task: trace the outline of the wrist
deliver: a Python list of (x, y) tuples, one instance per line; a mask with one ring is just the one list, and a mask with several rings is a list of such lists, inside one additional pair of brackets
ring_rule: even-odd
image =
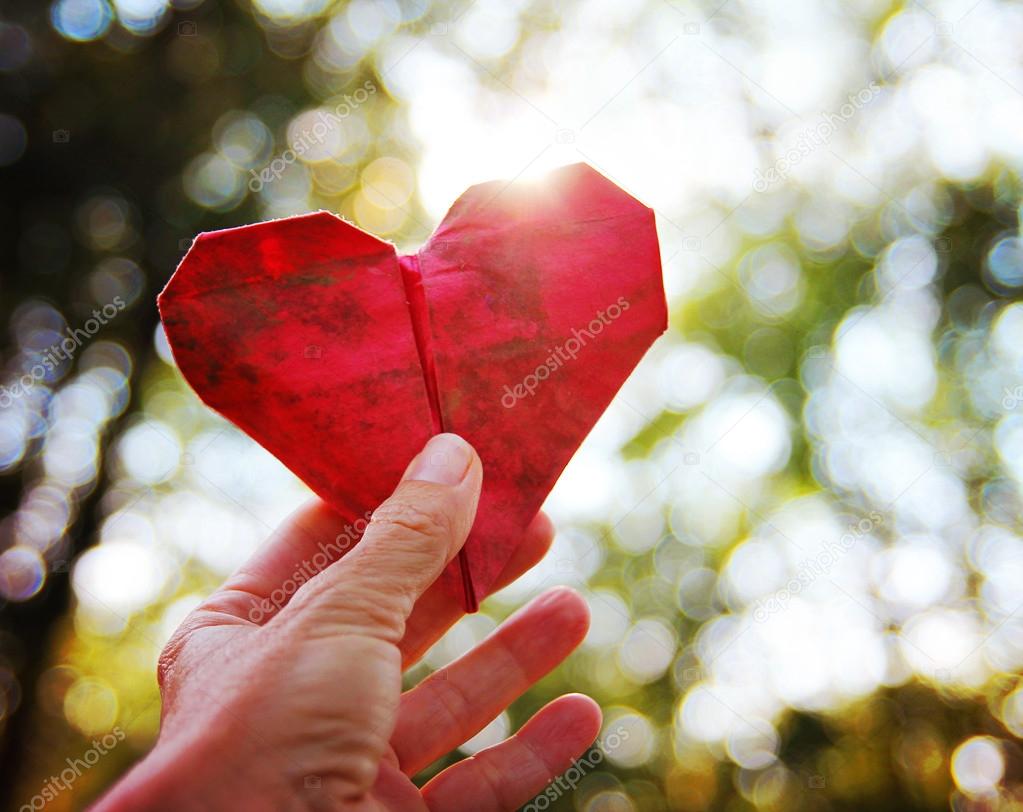
[(272, 770), (265, 770), (255, 775), (251, 774), (251, 760), (230, 747), (196, 747), (182, 740), (164, 742), (162, 738), (151, 752), (137, 764), (104, 796), (91, 808), (90, 812), (137, 812), (141, 810), (181, 812), (245, 809), (252, 812), (275, 812), (286, 807), (285, 786), (275, 786), (275, 778), (284, 779)]

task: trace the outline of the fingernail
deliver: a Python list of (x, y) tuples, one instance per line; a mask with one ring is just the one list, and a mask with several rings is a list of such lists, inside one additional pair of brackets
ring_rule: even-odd
[(435, 436), (429, 440), (421, 453), (416, 457), (406, 475), (406, 479), (430, 482), (440, 484), (455, 485), (462, 481), (469, 468), (472, 458), (472, 450), (467, 442), (455, 434), (443, 433)]

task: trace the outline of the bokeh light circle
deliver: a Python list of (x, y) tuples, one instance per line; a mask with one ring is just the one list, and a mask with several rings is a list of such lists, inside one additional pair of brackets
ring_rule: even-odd
[(995, 793), (1005, 773), (1005, 757), (1000, 743), (991, 737), (979, 736), (969, 739), (958, 746), (952, 755), (951, 764), (952, 775), (958, 787), (968, 795), (977, 796), (991, 795)]
[(22, 545), (16, 545), (0, 553), (0, 597), (13, 602), (25, 601), (35, 596), (41, 590), (46, 578), (46, 563), (36, 549)]
[(76, 41), (86, 41), (98, 39), (106, 33), (113, 20), (113, 14), (109, 4), (104, 0), (58, 0), (52, 5), (50, 17), (53, 27), (65, 38)]
[(0, 113), (0, 166), (7, 166), (14, 163), (24, 154), (28, 140), (25, 128), (19, 119), (11, 115)]

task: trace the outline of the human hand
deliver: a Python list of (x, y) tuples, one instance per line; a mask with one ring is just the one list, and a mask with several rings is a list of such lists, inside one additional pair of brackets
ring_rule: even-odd
[[(315, 810), (431, 812), (514, 810), (538, 793), (592, 743), (600, 727), (600, 709), (587, 696), (566, 695), (546, 705), (509, 739), (449, 767), (419, 790), (411, 777), (479, 731), (580, 644), (589, 624), (586, 603), (570, 589), (555, 588), (533, 601), (470, 652), (402, 694), (402, 674), (463, 614), (459, 602), (433, 582), (465, 541), (474, 518), (482, 479), (481, 462), (472, 448), (453, 434), (435, 436), (411, 463), (395, 493), (377, 509), (359, 544), (299, 587), (287, 601), (254, 624), (253, 606), (268, 606), (267, 600), (343, 527), (341, 519), (318, 500), (295, 512), (251, 560), (185, 620), (162, 653), (159, 670), (163, 707), (161, 732), (155, 749), (95, 807), (95, 812), (134, 810)], [(507, 584), (537, 562), (549, 547), (553, 529), (542, 514), (534, 522), (494, 588)]]

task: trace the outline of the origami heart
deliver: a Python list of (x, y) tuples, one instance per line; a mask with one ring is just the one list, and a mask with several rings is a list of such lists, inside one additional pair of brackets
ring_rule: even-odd
[(203, 400), (257, 440), (353, 524), (391, 494), (407, 464), (430, 436), (442, 430), (459, 433), (475, 446), (484, 464), (484, 484), (475, 524), (458, 562), (444, 576), (471, 612), (493, 584), (571, 456), (655, 338), (666, 329), (666, 310), (653, 212), (583, 163), (557, 169), (537, 184), (483, 183), (464, 192), (419, 254), (398, 257), (393, 246), (326, 212), (200, 234), (158, 300), (166, 333), (181, 372)]

